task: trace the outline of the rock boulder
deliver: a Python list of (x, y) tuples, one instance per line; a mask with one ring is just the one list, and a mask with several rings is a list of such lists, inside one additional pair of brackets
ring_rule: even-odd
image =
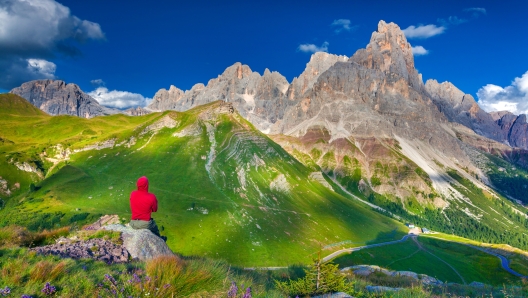
[(118, 231), (122, 233), (123, 246), (127, 249), (133, 259), (146, 260), (154, 258), (158, 256), (167, 255), (174, 255), (174, 254), (163, 240), (155, 235), (151, 231), (144, 229), (138, 230), (119, 224), (110, 224), (112, 225), (103, 226), (102, 229), (107, 230)]

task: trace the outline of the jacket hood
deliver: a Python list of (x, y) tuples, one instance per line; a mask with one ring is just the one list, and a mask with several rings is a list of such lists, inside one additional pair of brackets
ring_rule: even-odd
[(143, 191), (148, 192), (149, 183), (147, 177), (145, 176), (143, 176), (138, 179), (136, 184), (139, 191)]

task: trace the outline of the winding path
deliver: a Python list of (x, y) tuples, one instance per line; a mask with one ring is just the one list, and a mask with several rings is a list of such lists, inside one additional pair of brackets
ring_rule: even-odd
[(488, 254), (496, 257), (500, 259), (502, 268), (508, 272), (518, 277), (523, 278), (528, 278), (528, 276), (523, 275), (515, 271), (509, 267), (509, 260), (505, 257), (501, 255), (485, 249), (481, 247), (473, 245), (460, 242), (453, 241), (435, 237), (428, 236), (431, 238), (449, 242), (456, 243), (468, 246)]
[(461, 274), (450, 264), (423, 247), (421, 243), (416, 239), (417, 237), (415, 236), (410, 238), (416, 243), (416, 244), (419, 248), (420, 249), (427, 253), (428, 253), (436, 258), (440, 261), (445, 264), (453, 270), (459, 277), (462, 281), (464, 285), (468, 285), (467, 284), (465, 280)]
[(377, 247), (394, 244), (400, 243), (405, 241), (412, 235), (404, 235), (402, 239), (398, 240), (380, 243), (368, 245), (357, 247), (339, 250), (323, 258), (322, 261), (325, 262), (329, 261), (344, 253), (349, 253), (360, 250), (365, 249)]

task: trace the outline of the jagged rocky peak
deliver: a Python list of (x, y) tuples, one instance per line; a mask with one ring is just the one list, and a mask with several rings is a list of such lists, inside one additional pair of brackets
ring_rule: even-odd
[(365, 67), (373, 69), (377, 69), (387, 73), (397, 74), (404, 78), (408, 81), (409, 85), (416, 89), (420, 89), (423, 84), (421, 77), (416, 70), (414, 66), (414, 58), (412, 53), (412, 49), (400, 27), (392, 22), (387, 24), (385, 21), (381, 20), (378, 25), (378, 30), (373, 33), (370, 42), (365, 49), (358, 50), (349, 60)]
[(450, 121), (462, 124), (472, 129), (477, 133), (500, 142), (504, 142), (508, 137), (497, 125), (493, 116), (482, 110), (471, 94), (465, 94), (450, 82), (439, 83), (435, 80), (429, 79), (425, 85), (425, 89), (437, 107)]
[(24, 98), (34, 105), (50, 115), (59, 115), (63, 114), (89, 118), (112, 113), (111, 109), (103, 107), (93, 98), (81, 90), (78, 85), (71, 83), (67, 84), (63, 81), (59, 80), (35, 80), (23, 84), (19, 87), (12, 89), (10, 93), (16, 94)]
[(460, 104), (465, 95), (463, 92), (451, 83), (446, 81), (441, 83), (434, 79), (428, 79), (425, 85), (426, 90), (433, 99), (444, 99), (448, 100), (454, 104)]
[(149, 109), (159, 111), (174, 109), (174, 104), (184, 96), (185, 92), (171, 84), (169, 90), (164, 89), (160, 89), (154, 96), (152, 102), (148, 106)]
[(496, 121), (504, 117), (505, 116), (509, 116), (518, 117), (512, 113), (508, 111), (494, 111), (489, 113), (491, 117), (492, 117), (494, 121)]
[(317, 80), (320, 75), (327, 70), (337, 62), (344, 62), (348, 61), (348, 57), (343, 55), (342, 56), (331, 54), (324, 52), (316, 52), (311, 56), (310, 61), (306, 64), (306, 68), (301, 75), (293, 80), (287, 95), (289, 99), (293, 99), (297, 96), (304, 94), (308, 90), (313, 87), (314, 84)]

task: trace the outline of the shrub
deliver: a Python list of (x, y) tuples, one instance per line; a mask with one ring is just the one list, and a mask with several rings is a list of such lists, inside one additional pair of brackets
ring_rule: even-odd
[(301, 296), (305, 296), (317, 294), (323, 294), (335, 292), (345, 292), (349, 294), (354, 294), (354, 286), (352, 283), (348, 282), (346, 276), (339, 271), (338, 265), (331, 263), (322, 263), (316, 260), (314, 265), (305, 270), (306, 277), (295, 280), (290, 280), (283, 282), (275, 280), (276, 287), (285, 294), (294, 297), (297, 295)]

